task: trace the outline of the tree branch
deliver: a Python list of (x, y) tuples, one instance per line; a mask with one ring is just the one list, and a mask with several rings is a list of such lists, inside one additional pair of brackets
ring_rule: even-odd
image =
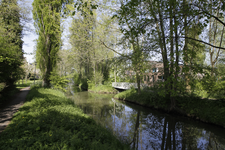
[[(184, 36), (185, 37), (180, 36), (180, 38), (186, 38), (192, 40), (197, 41), (201, 43), (203, 43), (210, 46), (214, 48), (216, 48), (220, 49), (225, 50), (225, 48), (224, 48), (220, 46), (216, 46), (211, 44), (204, 41), (193, 38)], [(173, 38), (175, 38), (174, 36)]]
[(122, 56), (122, 57), (126, 57), (126, 58), (130, 59), (132, 58), (128, 56), (120, 53), (113, 49), (107, 46), (104, 42), (100, 40), (100, 41), (102, 44), (103, 45), (108, 49), (109, 49), (118, 54)]

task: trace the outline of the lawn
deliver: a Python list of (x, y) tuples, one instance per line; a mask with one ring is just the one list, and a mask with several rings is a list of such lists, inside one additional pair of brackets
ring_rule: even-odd
[(83, 113), (81, 109), (75, 106), (73, 102), (65, 97), (63, 93), (57, 90), (37, 87), (32, 87), (28, 95), (24, 104), (17, 113), (15, 113), (11, 122), (7, 128), (1, 133), (0, 138), (0, 149), (44, 149), (48, 150), (65, 149), (70, 149), (107, 150), (116, 150), (120, 149), (122, 150), (129, 149), (129, 145), (123, 144), (106, 129), (102, 127), (89, 117)]

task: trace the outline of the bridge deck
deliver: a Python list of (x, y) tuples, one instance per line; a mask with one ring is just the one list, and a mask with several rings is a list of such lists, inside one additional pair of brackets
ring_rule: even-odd
[[(117, 89), (123, 89), (124, 90), (131, 89), (131, 87), (134, 87), (135, 89), (139, 88), (137, 87), (137, 83), (133, 83), (121, 82), (113, 82), (112, 84), (112, 88), (113, 87)], [(148, 85), (141, 83), (141, 87), (145, 87)]]

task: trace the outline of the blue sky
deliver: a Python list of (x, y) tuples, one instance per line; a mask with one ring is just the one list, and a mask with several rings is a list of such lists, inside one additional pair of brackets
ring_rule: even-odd
[[(35, 46), (35, 41), (38, 37), (36, 33), (35, 34), (35, 30), (33, 20), (29, 21), (31, 22), (26, 23), (26, 27), (30, 28), (29, 29), (28, 31), (24, 31), (24, 35), (22, 40), (24, 41), (23, 48), (23, 50), (26, 54), (23, 56), (26, 57), (27, 61), (30, 63), (34, 62), (34, 54), (30, 54), (33, 53)], [(21, 2), (24, 7), (25, 4), (27, 8), (32, 8), (32, 4), (33, 0), (28, 0), (24, 2)], [(29, 10), (31, 19), (32, 17), (32, 10), (33, 9)]]

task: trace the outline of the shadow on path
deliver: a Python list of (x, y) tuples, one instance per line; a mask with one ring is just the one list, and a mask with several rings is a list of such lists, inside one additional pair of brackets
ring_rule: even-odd
[(0, 109), (0, 134), (10, 122), (12, 118), (14, 113), (22, 106), (29, 91), (30, 91), (30, 87), (27, 87), (22, 89), (21, 88), (20, 92), (15, 95), (12, 99), (10, 103), (5, 106), (5, 107)]

